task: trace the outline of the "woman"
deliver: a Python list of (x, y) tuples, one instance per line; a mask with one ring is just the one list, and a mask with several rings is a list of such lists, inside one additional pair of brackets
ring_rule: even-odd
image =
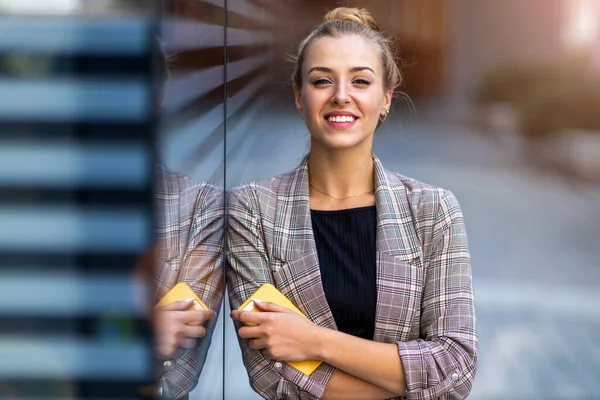
[[(386, 171), (371, 151), (375, 128), (387, 117), (395, 88), (402, 82), (390, 46), (367, 11), (340, 7), (327, 14), (326, 20), (300, 44), (293, 80), (296, 105), (311, 134), (311, 152), (296, 170), (269, 180), (235, 187), (229, 195), (229, 259), (228, 279), (231, 307), (235, 309), (263, 283), (272, 283), (307, 316), (308, 320), (271, 303), (255, 302), (263, 313), (233, 311), (244, 359), (253, 389), (266, 398), (380, 399), (398, 397), (421, 399), (466, 397), (471, 389), (477, 363), (477, 344), (469, 253), (462, 214), (453, 193)], [(322, 360), (321, 366), (308, 377), (283, 361)], [(241, 326), (246, 321), (256, 326)]]

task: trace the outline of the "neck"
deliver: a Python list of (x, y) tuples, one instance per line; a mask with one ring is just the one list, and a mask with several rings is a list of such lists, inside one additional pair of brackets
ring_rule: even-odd
[(324, 149), (319, 146), (312, 146), (308, 162), (309, 177), (311, 185), (320, 191), (324, 192), (328, 195), (340, 199), (358, 195), (372, 191), (374, 188), (374, 165), (370, 148), (366, 151), (363, 149), (348, 149), (338, 150)]

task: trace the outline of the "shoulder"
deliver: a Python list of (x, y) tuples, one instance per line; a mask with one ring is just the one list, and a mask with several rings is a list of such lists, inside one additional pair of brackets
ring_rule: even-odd
[(411, 205), (417, 207), (432, 207), (436, 209), (440, 207), (449, 209), (458, 206), (457, 200), (452, 191), (444, 187), (432, 185), (406, 176), (399, 173), (385, 170), (392, 187), (396, 189), (401, 188), (405, 191)]
[(161, 164), (157, 164), (155, 167), (155, 186), (157, 195), (166, 195), (177, 194), (189, 186), (190, 182), (189, 178), (182, 174), (176, 172)]
[(231, 206), (251, 206), (254, 208), (261, 208), (260, 205), (275, 203), (281, 191), (282, 183), (287, 182), (293, 177), (294, 171), (275, 176), (271, 178), (259, 181), (248, 182), (234, 187), (228, 191), (228, 204)]
[(173, 171), (162, 165), (157, 165), (155, 169), (156, 188), (155, 193), (155, 197), (159, 211), (170, 216), (177, 216), (181, 220), (193, 218), (200, 213), (222, 213), (224, 209), (224, 188), (208, 182), (197, 182), (182, 174)]
[(452, 191), (444, 187), (428, 184), (395, 172), (386, 171), (387, 177), (394, 192), (404, 197), (411, 211), (418, 233), (423, 236), (431, 239), (444, 231), (452, 224), (463, 220), (463, 214), (458, 200)]

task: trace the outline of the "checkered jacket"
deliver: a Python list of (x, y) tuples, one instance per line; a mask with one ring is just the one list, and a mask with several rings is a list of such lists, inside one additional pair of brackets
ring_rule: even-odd
[[(469, 251), (463, 216), (457, 200), (452, 193), (385, 170), (379, 160), (374, 156), (375, 168), (374, 176), (377, 216), (376, 244), (377, 248), (377, 303), (374, 341), (396, 344), (405, 375), (408, 399), (463, 399), (470, 393), (476, 371), (478, 342), (475, 326), (475, 314)], [(264, 283), (272, 283), (317, 325), (336, 330), (336, 325), (324, 294), (310, 216), (307, 157), (295, 171), (260, 182), (242, 185), (231, 190), (228, 197), (228, 256), (227, 281), (231, 307), (236, 308)], [(335, 368), (324, 363), (309, 377), (283, 362), (283, 368), (249, 347), (246, 340), (240, 339), (243, 358), (253, 389), (266, 399), (313, 399), (321, 397)]]
[[(158, 253), (155, 275), (156, 300), (158, 300), (179, 282), (187, 282), (208, 307), (218, 312), (220, 308), (223, 295), (223, 248), (225, 213), (224, 202), (224, 189), (206, 183), (191, 184), (188, 178), (170, 171), (163, 167), (157, 167), (157, 187), (155, 192)], [(190, 392), (197, 384), (199, 376), (206, 358), (216, 320), (215, 317), (208, 327), (207, 334), (194, 349), (187, 350), (178, 358), (171, 360), (170, 366), (162, 368), (159, 374), (163, 396), (167, 398), (178, 398)]]

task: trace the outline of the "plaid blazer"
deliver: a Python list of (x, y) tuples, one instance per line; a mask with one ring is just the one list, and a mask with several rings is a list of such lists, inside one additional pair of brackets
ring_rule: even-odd
[[(161, 166), (157, 168), (157, 185), (155, 193), (158, 254), (155, 275), (155, 293), (157, 301), (179, 282), (187, 282), (208, 307), (217, 312), (220, 308), (223, 295), (224, 278), (223, 273), (223, 247), (225, 214), (224, 201), (224, 189), (205, 183), (192, 185), (188, 178), (170, 171)], [(195, 388), (205, 360), (216, 321), (216, 316), (207, 326), (207, 335), (199, 341), (196, 348), (187, 350), (179, 357), (170, 361), (159, 368), (159, 382), (164, 398), (180, 398)]]
[[(374, 177), (377, 215), (376, 245), (377, 249), (377, 303), (374, 341), (397, 344), (405, 375), (408, 399), (462, 399), (470, 392), (476, 371), (478, 341), (475, 328), (475, 314), (469, 251), (462, 212), (456, 199), (452, 193), (385, 170), (374, 155), (375, 169)], [(241, 185), (230, 191), (228, 201), (228, 256), (227, 281), (231, 307), (236, 308), (263, 283), (272, 283), (317, 325), (336, 330), (336, 325), (325, 297), (320, 277), (319, 263), (311, 225), (307, 161), (306, 157), (299, 167), (292, 172), (260, 182)], [(309, 377), (285, 363), (277, 363), (264, 357), (260, 352), (250, 349), (246, 340), (239, 339), (243, 357), (253, 389), (267, 399), (313, 399), (321, 397), (335, 368), (324, 363)]]

